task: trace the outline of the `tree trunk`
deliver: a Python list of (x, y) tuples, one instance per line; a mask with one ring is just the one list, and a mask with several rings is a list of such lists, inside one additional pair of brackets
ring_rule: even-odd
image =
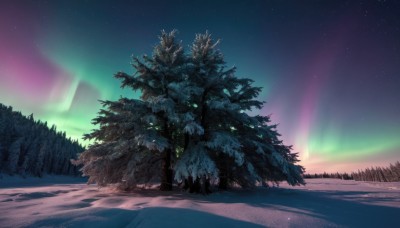
[(171, 156), (172, 152), (171, 149), (167, 149), (165, 152), (165, 156), (163, 160), (162, 171), (161, 181), (160, 190), (163, 191), (171, 191), (172, 189), (173, 176), (173, 172), (171, 168)]
[(226, 160), (228, 158), (222, 154), (221, 153), (218, 157), (219, 163), (219, 183), (218, 188), (222, 190), (227, 190), (229, 186), (228, 181), (228, 176)]
[(201, 193), (204, 194), (210, 194), (211, 192), (210, 188), (209, 190), (210, 184), (210, 182), (208, 178), (207, 179), (205, 175), (203, 175), (201, 179), (200, 186), (201, 184)]
[(193, 180), (191, 176), (190, 176), (184, 180), (184, 185), (183, 189), (186, 190), (191, 189), (192, 183), (193, 185)]
[[(160, 190), (163, 191), (170, 191), (172, 190), (173, 176), (173, 171), (171, 168), (172, 149), (171, 148), (167, 148), (164, 153), (165, 153), (163, 160), (162, 168), (162, 172)], [(171, 142), (172, 136), (171, 136), (169, 127), (168, 122), (168, 117), (164, 116), (164, 137), (170, 142)], [(166, 93), (168, 97), (168, 89)]]
[(228, 188), (228, 179), (225, 173), (220, 171), (219, 176), (219, 183), (218, 188), (222, 190), (227, 190)]
[(207, 194), (211, 193), (210, 186), (210, 181), (204, 176), (201, 178), (196, 178), (194, 181), (193, 179), (190, 175), (184, 182), (184, 186), (183, 189), (185, 190), (189, 190), (189, 193), (196, 193)]

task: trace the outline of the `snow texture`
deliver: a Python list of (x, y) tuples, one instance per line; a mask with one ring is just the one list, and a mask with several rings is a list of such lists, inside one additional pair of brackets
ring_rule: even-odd
[(258, 188), (254, 190), (235, 190), (228, 192), (217, 192), (207, 196), (190, 194), (176, 190), (168, 193), (155, 190), (137, 190), (127, 193), (114, 192), (111, 188), (99, 188), (94, 185), (85, 185), (81, 179), (66, 177), (58, 177), (52, 176), (40, 179), (36, 178), (21, 179), (16, 177), (4, 176), (0, 181), (0, 227), (130, 227), (283, 227), (396, 227), (400, 210), (400, 182), (389, 183), (361, 182), (332, 179), (309, 179), (306, 186), (300, 186), (292, 187), (287, 184), (283, 184), (279, 187), (265, 188)]

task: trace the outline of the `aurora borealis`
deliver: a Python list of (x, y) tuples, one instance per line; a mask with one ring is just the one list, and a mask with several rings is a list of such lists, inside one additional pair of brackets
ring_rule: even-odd
[(100, 108), (99, 99), (115, 100), (122, 96), (139, 96), (128, 89), (121, 90), (118, 82), (112, 75), (118, 71), (134, 73), (130, 65), (131, 55), (150, 54), (160, 30), (179, 29), (179, 37), (186, 46), (192, 42), (195, 33), (210, 31), (214, 38), (222, 38), (220, 46), (228, 66), (235, 65), (238, 69), (237, 75), (253, 79), (256, 85), (265, 88), (259, 99), (267, 102), (262, 110), (254, 114), (270, 115), (274, 123), (279, 123), (278, 130), (286, 144), (293, 144), (308, 172), (323, 172), (350, 171), (374, 165), (385, 165), (400, 159), (400, 1), (305, 1), (301, 3), (294, 1), (157, 1), (42, 1), (0, 1), (0, 102), (11, 106), (25, 114), (33, 113), (36, 118), (53, 124), (73, 138), (79, 139), (93, 128), (90, 122)]

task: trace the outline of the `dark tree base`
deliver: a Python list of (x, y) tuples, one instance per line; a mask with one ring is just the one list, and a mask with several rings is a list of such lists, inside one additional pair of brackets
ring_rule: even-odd
[(173, 171), (171, 168), (171, 149), (168, 149), (165, 151), (165, 155), (163, 159), (162, 171), (161, 182), (160, 190), (163, 191), (172, 191), (173, 175)]
[(172, 191), (172, 184), (165, 183), (167, 184), (161, 184), (159, 189), (162, 191)]
[(193, 193), (210, 194), (211, 192), (210, 188), (210, 184), (209, 179), (205, 178), (207, 177), (199, 178), (195, 178), (197, 179), (193, 181), (193, 177), (189, 177), (184, 181), (184, 185), (183, 189), (189, 191), (189, 193)]
[(159, 189), (162, 191), (172, 191), (173, 187), (172, 182), (173, 184), (173, 175), (172, 175), (173, 173), (171, 169), (168, 169), (166, 177), (162, 178), (163, 180), (163, 182), (161, 184)]
[(228, 182), (227, 178), (224, 178), (220, 177), (220, 179), (218, 187), (220, 190), (227, 190), (228, 188)]

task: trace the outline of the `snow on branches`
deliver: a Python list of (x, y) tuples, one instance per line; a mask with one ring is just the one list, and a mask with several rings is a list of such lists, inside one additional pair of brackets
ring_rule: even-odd
[(122, 82), (121, 86), (130, 88), (141, 93), (140, 99), (132, 99), (122, 98), (117, 101), (102, 101), (104, 108), (99, 112), (99, 116), (92, 121), (100, 127), (84, 137), (98, 141), (80, 155), (78, 163), (83, 165), (82, 170), (85, 176), (90, 176), (90, 181), (102, 185), (115, 184), (124, 189), (134, 188), (139, 184), (145, 184), (155, 180), (161, 182), (161, 190), (171, 190), (173, 182), (184, 183), (184, 188), (194, 192), (205, 192), (213, 179), (222, 189), (237, 184), (243, 187), (251, 187), (269, 181), (287, 181), (291, 185), (304, 184), (301, 175), (305, 169), (297, 164), (297, 154), (291, 152), (291, 147), (283, 145), (276, 130), (276, 125), (269, 124), (269, 117), (251, 116), (245, 111), (262, 108), (263, 102), (256, 100), (262, 88), (252, 86), (253, 80), (235, 77), (236, 67), (226, 69), (223, 55), (217, 48), (219, 41), (214, 42), (209, 33), (197, 34), (187, 54), (181, 43), (176, 41), (176, 29), (169, 33), (163, 31), (159, 37), (160, 41), (154, 48), (152, 56), (133, 57), (132, 67), (137, 71), (132, 76), (120, 71), (114, 76)]

